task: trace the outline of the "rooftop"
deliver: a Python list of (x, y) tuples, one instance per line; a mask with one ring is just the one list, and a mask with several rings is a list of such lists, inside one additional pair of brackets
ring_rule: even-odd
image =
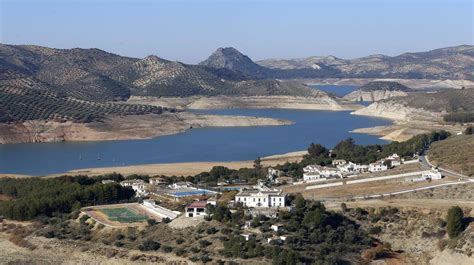
[(186, 206), (188, 207), (186, 208), (205, 208), (207, 204), (207, 201), (195, 201), (190, 204)]
[(265, 190), (249, 189), (245, 189), (247, 190), (242, 190), (235, 196), (250, 196), (259, 194), (268, 195), (282, 195), (282, 191), (280, 190)]

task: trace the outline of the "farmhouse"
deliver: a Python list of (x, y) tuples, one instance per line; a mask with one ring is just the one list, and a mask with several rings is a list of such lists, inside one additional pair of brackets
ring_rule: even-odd
[(256, 207), (258, 208), (263, 207), (282, 207), (286, 206), (286, 194), (283, 194), (281, 190), (257, 190), (254, 189), (250, 190), (243, 190), (238, 193), (235, 198), (235, 203), (240, 203), (248, 207)]
[(441, 174), (438, 170), (434, 169), (428, 171), (426, 171), (421, 174), (423, 175), (414, 178), (408, 179), (413, 182), (429, 180), (438, 180), (442, 179), (442, 175)]
[(388, 170), (388, 166), (381, 162), (377, 162), (375, 163), (370, 163), (369, 166), (368, 171), (371, 172), (378, 172)]
[(125, 180), (121, 182), (120, 183), (121, 186), (126, 187), (130, 187), (136, 192), (136, 196), (142, 196), (147, 194), (146, 189), (147, 183), (140, 179), (135, 179), (131, 180)]
[(205, 210), (206, 207), (208, 203), (207, 201), (195, 201), (185, 207), (185, 211), (186, 217), (203, 217), (206, 215)]
[(366, 172), (369, 168), (369, 166), (368, 165), (364, 165), (356, 164), (352, 162), (349, 161), (348, 163), (341, 165), (337, 166), (337, 167), (341, 172), (348, 173), (357, 173)]
[(169, 188), (174, 189), (180, 189), (193, 188), (194, 186), (194, 184), (190, 182), (177, 182), (175, 183), (174, 183), (170, 185), (169, 184)]
[(159, 185), (164, 184), (166, 183), (166, 179), (161, 177), (157, 177), (159, 178), (152, 178), (149, 180), (150, 184), (155, 185)]
[(388, 161), (390, 165), (390, 167), (393, 167), (400, 166), (402, 161), (401, 162), (401, 158), (397, 155), (399, 154), (392, 154), (392, 155), (387, 157), (386, 159), (385, 157), (385, 161)]

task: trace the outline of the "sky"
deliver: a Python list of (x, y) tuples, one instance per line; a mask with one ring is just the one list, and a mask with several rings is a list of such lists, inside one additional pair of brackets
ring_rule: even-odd
[(163, 58), (190, 63), (196, 63), (205, 59), (218, 47), (234, 47), (255, 60), (270, 58), (292, 58), (333, 55), (342, 58), (353, 58), (375, 54), (397, 55), (406, 52), (426, 51), (437, 48), (473, 43), (474, 11), (473, 0), (317, 0), (310, 1), (296, 0), (262, 0), (258, 1), (236, 0), (162, 0), (85, 0), (81, 1), (73, 0), (0, 0), (0, 42), (10, 44), (32, 44), (58, 48), (98, 48), (125, 56), (142, 57), (153, 54)]

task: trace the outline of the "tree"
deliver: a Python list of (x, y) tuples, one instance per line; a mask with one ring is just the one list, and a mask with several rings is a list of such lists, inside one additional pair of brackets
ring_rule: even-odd
[(316, 144), (312, 143), (311, 144), (308, 149), (308, 152), (311, 157), (318, 157), (322, 155), (326, 155), (328, 152), (328, 151), (325, 147), (320, 144)]
[(258, 171), (262, 169), (261, 160), (259, 156), (258, 158), (254, 160), (254, 168), (257, 172)]
[(470, 126), (471, 127), (467, 127), (465, 131), (466, 136), (467, 135), (471, 135), (474, 134), (474, 127)]
[(446, 218), (447, 226), (447, 231), (450, 238), (452, 238), (456, 237), (462, 232), (464, 228), (463, 221), (464, 215), (462, 209), (458, 206), (452, 206), (448, 211), (447, 220)]

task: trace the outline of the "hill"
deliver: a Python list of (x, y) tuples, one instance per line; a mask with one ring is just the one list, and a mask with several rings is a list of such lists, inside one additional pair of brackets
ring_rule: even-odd
[(443, 121), (454, 122), (474, 122), (474, 116), (474, 89), (446, 89), (435, 93), (431, 93), (415, 92), (405, 97), (395, 97), (375, 102), (367, 107), (354, 112), (354, 114), (384, 117), (399, 120), (411, 120), (434, 121), (439, 122)]
[[(190, 65), (166, 60), (153, 55), (140, 59), (120, 56), (97, 49), (55, 49), (36, 46), (8, 45), (0, 44), (0, 79), (14, 83), (17, 78), (32, 78), (44, 84), (44, 89), (81, 100), (102, 102), (127, 100), (131, 95), (142, 96), (178, 96), (182, 97), (198, 95), (210, 96), (221, 95), (239, 96), (244, 95), (292, 95), (299, 96), (312, 95), (313, 89), (293, 82), (286, 84), (276, 80), (268, 80), (262, 81), (266, 75), (258, 76), (259, 82), (252, 81), (255, 77), (246, 76), (245, 68), (233, 61), (220, 62), (227, 67), (216, 68), (214, 64), (204, 65)], [(234, 50), (224, 49), (220, 53), (225, 53), (226, 57), (240, 57), (234, 60), (241, 60), (243, 65), (252, 61)], [(253, 63), (252, 72), (264, 67)]]
[(236, 72), (241, 73), (249, 78), (254, 79), (276, 78), (281, 79), (304, 78), (317, 78), (337, 76), (339, 75), (339, 71), (334, 68), (324, 65), (307, 68), (280, 69), (264, 67), (252, 61), (248, 56), (243, 54), (236, 49), (231, 47), (219, 48), (206, 59), (198, 64), (216, 69), (228, 69)]
[(339, 71), (339, 76), (326, 76), (330, 77), (353, 78), (394, 78), (417, 79), (423, 78), (428, 79), (459, 79), (474, 80), (474, 72), (472, 71), (474, 64), (474, 46), (470, 45), (461, 45), (459, 46), (437, 49), (425, 52), (406, 53), (392, 57), (384, 55), (372, 55), (365, 57), (353, 59), (343, 59), (332, 56), (315, 56), (306, 58), (292, 59), (269, 59), (256, 62), (262, 66), (273, 69), (298, 70), (319, 68), (320, 67), (329, 67)]
[(433, 144), (430, 149), (428, 155), (431, 162), (438, 166), (452, 170), (456, 172), (461, 172), (465, 175), (470, 176), (474, 176), (474, 135), (463, 135), (459, 136), (453, 136), (443, 141), (438, 142)]
[(375, 82), (370, 82), (360, 87), (356, 90), (344, 96), (345, 99), (352, 101), (378, 101), (394, 97), (398, 97), (407, 96), (407, 92), (411, 91), (411, 89), (401, 84), (396, 82), (384, 81), (373, 81)]
[(373, 81), (375, 82), (370, 82), (358, 88), (363, 91), (375, 91), (379, 90), (394, 91), (404, 91), (406, 92), (412, 90), (406, 86), (396, 82), (386, 81)]
[(52, 120), (61, 122), (68, 121), (81, 122), (85, 123), (102, 120), (106, 116), (110, 115), (123, 116), (127, 115), (160, 114), (164, 111), (168, 111), (170, 109), (154, 106), (125, 104), (110, 102), (109, 103), (88, 101), (68, 96), (67, 93), (57, 93), (46, 84), (31, 77), (25, 77), (12, 80), (0, 80), (0, 123), (11, 122), (19, 122), (35, 120)]

